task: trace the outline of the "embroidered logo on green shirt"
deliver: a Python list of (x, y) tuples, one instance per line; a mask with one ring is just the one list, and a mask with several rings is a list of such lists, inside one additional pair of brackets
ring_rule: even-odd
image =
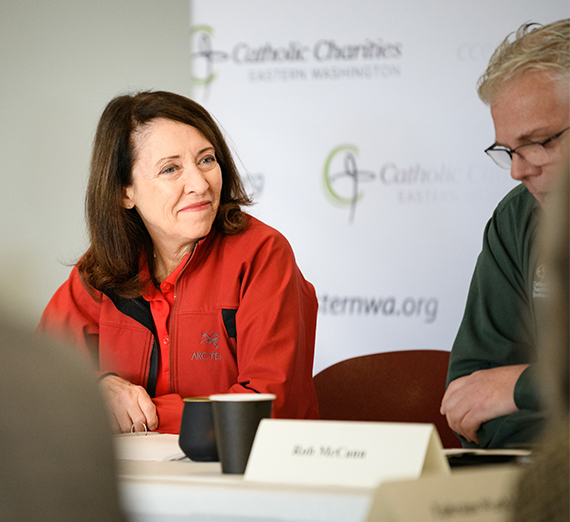
[(547, 283), (543, 280), (545, 279), (546, 271), (544, 265), (540, 264), (537, 268), (535, 273), (535, 277), (533, 281), (533, 291), (532, 295), (533, 299), (536, 298), (546, 298), (548, 294), (547, 287)]

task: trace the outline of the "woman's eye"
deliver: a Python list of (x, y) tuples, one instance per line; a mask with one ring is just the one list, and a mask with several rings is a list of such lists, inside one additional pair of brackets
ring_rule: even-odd
[(176, 168), (177, 167), (171, 166), (169, 167), (165, 167), (167, 168), (163, 169), (162, 173), (167, 174), (171, 174), (175, 172)]
[(215, 157), (211, 156), (207, 156), (201, 160), (201, 163), (205, 164), (209, 164), (215, 162)]

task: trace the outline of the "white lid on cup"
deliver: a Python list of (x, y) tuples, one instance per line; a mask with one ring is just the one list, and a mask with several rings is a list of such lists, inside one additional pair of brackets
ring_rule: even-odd
[(257, 393), (227, 393), (225, 394), (218, 394), (210, 395), (209, 398), (211, 401), (230, 402), (246, 402), (267, 401), (276, 399), (276, 395), (267, 393), (263, 394)]

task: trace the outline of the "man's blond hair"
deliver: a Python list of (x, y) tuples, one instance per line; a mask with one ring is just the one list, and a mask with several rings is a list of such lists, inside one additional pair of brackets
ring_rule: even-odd
[[(484, 74), (478, 80), (478, 94), (481, 100), (488, 105), (493, 103), (505, 83), (511, 79), (529, 71), (545, 71), (552, 74), (553, 78), (560, 81), (568, 90), (570, 80), (570, 19), (565, 19), (543, 26), (533, 23), (525, 23), (516, 32), (508, 35), (495, 51)], [(514, 39), (510, 40), (514, 33)]]

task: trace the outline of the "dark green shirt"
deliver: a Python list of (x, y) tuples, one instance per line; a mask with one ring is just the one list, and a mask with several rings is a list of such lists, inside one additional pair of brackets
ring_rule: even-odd
[[(538, 339), (540, 334), (538, 330), (537, 311), (544, 296), (544, 268), (540, 262), (536, 244), (537, 227), (541, 210), (540, 205), (522, 183), (513, 189), (498, 205), (484, 232), (483, 247), (478, 259), (471, 284), (463, 319), (451, 352), (447, 382), (483, 369), (520, 364), (531, 364), (519, 377), (515, 387), (514, 400), (520, 411), (484, 422), (478, 432), (479, 447), (498, 448), (529, 442), (536, 437), (540, 429), (543, 417), (539, 398), (535, 383)], [(462, 439), (463, 447), (473, 447), (478, 446)]]

